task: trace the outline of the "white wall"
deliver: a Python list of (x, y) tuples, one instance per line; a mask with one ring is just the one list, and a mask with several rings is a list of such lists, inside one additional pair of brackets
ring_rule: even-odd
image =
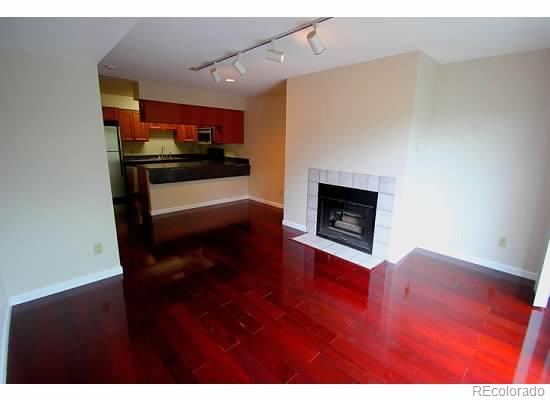
[(419, 190), (419, 182), (418, 178), (419, 172), (418, 158), (419, 138), (430, 126), (433, 109), (433, 99), (435, 87), (435, 80), (438, 64), (425, 54), (418, 52), (416, 70), (414, 104), (410, 126), (406, 165), (404, 175), (401, 180), (401, 194), (398, 200), (401, 206), (395, 210), (394, 219), (400, 222), (401, 230), (393, 230), (391, 238), (390, 259), (395, 262), (419, 245), (418, 236), (424, 225), (424, 216), (418, 213), (418, 209), (423, 205), (424, 200)]
[[(285, 164), (285, 196), (284, 219), (302, 225), (306, 225), (307, 179), (307, 168), (317, 168), (370, 174), (397, 178), (395, 214), (403, 207), (404, 196), (402, 191), (406, 168), (411, 123), (414, 107), (418, 53), (407, 53), (370, 62), (337, 68), (289, 79), (287, 85)], [(397, 231), (404, 228), (394, 217), (393, 229)]]
[[(0, 242), (2, 259), (0, 263), (5, 282), (6, 294), (11, 296), (56, 283), (119, 266), (119, 261), (101, 115), (97, 70), (95, 62), (51, 58), (8, 53), (2, 53), (0, 75), (0, 163), (2, 194), (0, 201), (1, 238)], [(93, 243), (103, 243), (103, 253), (97, 256), (93, 253)]]
[(534, 300), (533, 305), (539, 307), (546, 307), (548, 303), (550, 296), (550, 242), (547, 247), (546, 254), (543, 266), (537, 283), (536, 294)]
[[(550, 226), (550, 120), (550, 49), (464, 62), (438, 65), (422, 53), (411, 53), (289, 79), (287, 89), (287, 122), (285, 162), (285, 219), (304, 226), (306, 217), (307, 168), (311, 167), (398, 177), (398, 183), (389, 258), (394, 261), (414, 247), (420, 247), (501, 269), (535, 279), (543, 263)], [(502, 236), (507, 242), (504, 248), (497, 244)]]
[(2, 272), (0, 269), (0, 383), (4, 383), (6, 377), (7, 355), (7, 346), (9, 337), (9, 320), (11, 313), (8, 308), (9, 304), (8, 299), (4, 285), (4, 281)]
[[(472, 257), (536, 273), (540, 270), (544, 257), (550, 223), (550, 188), (546, 177), (550, 168), (550, 49), (442, 65), (437, 68), (431, 126), (418, 134), (417, 157), (419, 171), (416, 184), (423, 206), (419, 211), (425, 221), (419, 239), (421, 246), (453, 255)], [(499, 237), (507, 237), (506, 248), (498, 247)]]

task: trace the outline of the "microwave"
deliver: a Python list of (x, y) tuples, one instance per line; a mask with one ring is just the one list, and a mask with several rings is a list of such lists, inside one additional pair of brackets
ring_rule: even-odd
[(214, 131), (215, 128), (211, 127), (198, 127), (197, 130), (197, 140), (199, 144), (212, 144), (212, 142)]

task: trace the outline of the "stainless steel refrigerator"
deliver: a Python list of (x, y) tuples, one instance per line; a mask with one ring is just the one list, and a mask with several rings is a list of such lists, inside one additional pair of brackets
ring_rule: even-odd
[(118, 127), (116, 126), (105, 126), (104, 128), (107, 156), (110, 179), (113, 200), (120, 200), (124, 198), (126, 194), (125, 170), (123, 162), (123, 156)]

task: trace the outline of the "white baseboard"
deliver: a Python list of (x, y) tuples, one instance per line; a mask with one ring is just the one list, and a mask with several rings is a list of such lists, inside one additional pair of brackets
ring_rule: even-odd
[(272, 201), (249, 195), (248, 198), (248, 199), (265, 204), (278, 208), (282, 209), (285, 206), (281, 203), (279, 203)]
[(108, 278), (119, 275), (123, 273), (121, 265), (112, 268), (54, 284), (17, 295), (11, 296), (6, 302), (6, 312), (4, 318), (1, 335), (0, 352), (0, 383), (6, 383), (7, 373), (8, 349), (12, 307), (16, 305), (54, 294), (99, 281)]
[(115, 267), (62, 282), (57, 283), (44, 287), (36, 289), (17, 295), (11, 296), (8, 303), (12, 306), (30, 301), (47, 296), (61, 292), (81, 286), (99, 281), (108, 278), (119, 275), (123, 273), (121, 266)]
[(165, 214), (181, 211), (197, 208), (204, 207), (226, 203), (236, 201), (242, 200), (246, 200), (250, 197), (247, 195), (242, 195), (233, 197), (214, 200), (203, 202), (190, 204), (167, 208), (162, 209), (154, 210), (150, 212), (151, 216), (155, 216)]
[(0, 350), (0, 384), (6, 383), (7, 375), (8, 347), (10, 330), (11, 318), (11, 311), (12, 307), (8, 299), (6, 299), (6, 309), (3, 322), (1, 335)]
[(293, 222), (288, 220), (283, 219), (282, 221), (282, 225), (299, 230), (303, 232), (306, 232), (307, 230), (306, 226), (299, 224)]
[(439, 249), (431, 247), (424, 247), (417, 250), (436, 253), (462, 261), (482, 266), (491, 269), (503, 272), (520, 277), (535, 281), (538, 279), (538, 274), (534, 272), (523, 269), (516, 266), (513, 266), (501, 263), (491, 260), (463, 254), (456, 253), (445, 249)]

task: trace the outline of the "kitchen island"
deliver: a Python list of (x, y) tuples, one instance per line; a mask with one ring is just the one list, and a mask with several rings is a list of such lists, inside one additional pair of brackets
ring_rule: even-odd
[(250, 173), (250, 165), (247, 159), (226, 157), (222, 159), (212, 160), (207, 159), (183, 161), (179, 159), (174, 162), (161, 162), (137, 164), (138, 191), (140, 196), (142, 212), (152, 216), (244, 199), (248, 198), (248, 177)]
[(228, 158), (218, 161), (209, 160), (166, 163), (143, 164), (139, 166), (148, 170), (150, 183), (155, 184), (178, 182), (241, 176), (250, 176), (250, 165), (246, 159), (233, 159)]

